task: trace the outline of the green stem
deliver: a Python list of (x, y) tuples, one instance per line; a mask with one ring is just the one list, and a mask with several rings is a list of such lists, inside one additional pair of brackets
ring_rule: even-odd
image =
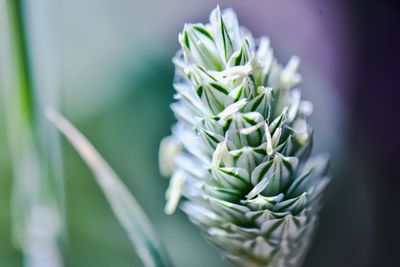
[(32, 84), (29, 69), (29, 60), (28, 51), (26, 45), (27, 45), (23, 20), (22, 9), (22, 4), (20, 0), (8, 0), (5, 4), (9, 16), (8, 19), (10, 43), (13, 47), (11, 52), (15, 62), (15, 71), (17, 74), (19, 82), (20, 98), (23, 119), (31, 128), (33, 134), (35, 131), (35, 106), (34, 93), (32, 89)]
[[(33, 80), (31, 76), (31, 67), (24, 20), (23, 0), (0, 0), (0, 76), (1, 88), (4, 94), (4, 103), (10, 151), (13, 168), (13, 182), (11, 207), (12, 229), (15, 245), (20, 248), (24, 255), (25, 266), (40, 266), (40, 257), (47, 256), (52, 258), (47, 263), (51, 266), (61, 266), (61, 260), (58, 245), (58, 241), (63, 223), (60, 217), (60, 203), (57, 199), (55, 178), (50, 175), (56, 173), (50, 171), (51, 166), (48, 152), (39, 138), (42, 134), (38, 126), (38, 102), (36, 98), (38, 91), (34, 90)], [(46, 238), (37, 235), (33, 230), (37, 228), (48, 231)], [(38, 254), (32, 254), (33, 248), (37, 249)]]

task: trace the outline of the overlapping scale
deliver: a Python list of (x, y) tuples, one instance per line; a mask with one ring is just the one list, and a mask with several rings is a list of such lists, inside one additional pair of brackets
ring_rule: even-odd
[(289, 267), (300, 266), (313, 235), (323, 192), (329, 182), (327, 175), (327, 159), (321, 156), (310, 158), (312, 143), (312, 131), (306, 120), (312, 110), (312, 104), (301, 99), (301, 91), (296, 87), (302, 79), (298, 73), (299, 59), (293, 56), (285, 67), (278, 64), (267, 37), (255, 40), (248, 30), (239, 26), (235, 13), (230, 9), (222, 11), (217, 7), (210, 15), (210, 24), (186, 24), (179, 38), (182, 48), (173, 60), (176, 67), (175, 88), (177, 101), (171, 107), (178, 120), (172, 131), (172, 135), (162, 142), (160, 150), (160, 160), (163, 173), (172, 177), (167, 194), (168, 202), (166, 211), (171, 214), (178, 204), (180, 195), (184, 197), (181, 207), (193, 223), (198, 225), (208, 240), (220, 249), (234, 265), (246, 267), (252, 266)]

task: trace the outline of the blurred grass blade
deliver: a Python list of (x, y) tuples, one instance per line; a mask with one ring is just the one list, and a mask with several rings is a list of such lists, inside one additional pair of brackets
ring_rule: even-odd
[(109, 202), (114, 213), (124, 229), (128, 233), (129, 237), (135, 248), (138, 255), (146, 267), (167, 267), (172, 266), (149, 220), (135, 199), (122, 182), (118, 176), (87, 139), (66, 119), (53, 108), (48, 108), (45, 113), (49, 119), (66, 137), (92, 170), (98, 183)]
[[(62, 267), (62, 252), (60, 244), (61, 234), (64, 228), (63, 219), (61, 219), (61, 202), (58, 197), (64, 191), (61, 182), (56, 184), (56, 180), (61, 181), (60, 173), (54, 168), (54, 159), (61, 153), (57, 150), (57, 143), (43, 134), (43, 125), (37, 122), (41, 116), (38, 98), (44, 96), (39, 91), (35, 90), (33, 72), (31, 61), (32, 57), (31, 49), (26, 29), (27, 23), (25, 1), (19, 0), (0, 0), (0, 81), (1, 91), (4, 95), (4, 103), (0, 107), (4, 109), (6, 116), (7, 139), (12, 163), (12, 171), (11, 218), (13, 243), (23, 254), (23, 266), (28, 267)], [(46, 139), (45, 143), (50, 149), (45, 149), (44, 142), (39, 142), (40, 138)]]

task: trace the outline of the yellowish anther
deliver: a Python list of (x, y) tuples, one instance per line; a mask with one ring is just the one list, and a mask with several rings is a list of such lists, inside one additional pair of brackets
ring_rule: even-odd
[(269, 156), (271, 156), (273, 154), (272, 139), (269, 129), (269, 127), (267, 123), (265, 121), (264, 126), (266, 139), (267, 145), (266, 151)]
[(226, 140), (223, 141), (222, 150), (222, 159), (225, 165), (225, 167), (229, 167), (233, 165), (233, 161), (231, 155), (229, 153), (228, 146), (227, 148)]
[(224, 140), (224, 141), (218, 144), (215, 151), (213, 155), (212, 162), (212, 167), (216, 168), (220, 167), (221, 162), (223, 161), (226, 167), (227, 166), (231, 166), (232, 164), (232, 160), (229, 154), (229, 151), (226, 144), (226, 140)]
[(234, 80), (248, 75), (252, 70), (252, 66), (250, 65), (246, 65), (242, 66), (237, 66), (231, 67), (225, 70), (218, 73), (216, 74), (220, 76), (220, 78), (227, 80)]
[(310, 116), (312, 114), (313, 110), (313, 105), (310, 101), (306, 101), (304, 100), (300, 102), (299, 111), (300, 114), (306, 117)]
[(220, 121), (222, 121), (231, 116), (235, 113), (237, 112), (247, 104), (247, 100), (246, 99), (242, 99), (232, 104), (225, 108), (222, 112), (218, 114), (218, 116), (220, 119)]
[(217, 145), (217, 146), (214, 153), (213, 152), (212, 162), (212, 166), (216, 168), (218, 168), (219, 167), (222, 160), (223, 146), (223, 142), (222, 142)]
[(174, 213), (176, 209), (182, 194), (183, 188), (184, 190), (185, 177), (183, 172), (181, 171), (177, 171), (171, 178), (170, 184), (166, 194), (167, 194), (167, 203), (165, 209), (165, 213), (170, 215)]
[(262, 127), (264, 124), (264, 122), (259, 122), (261, 123), (258, 123), (254, 125), (247, 128), (244, 128), (240, 130), (240, 133), (246, 135), (250, 134), (254, 132), (258, 129)]
[(303, 144), (308, 140), (309, 136), (309, 132), (306, 120), (304, 119), (296, 121), (293, 127), (296, 134), (295, 137), (298, 142), (302, 144)]
[(266, 57), (268, 52), (270, 49), (270, 39), (269, 41), (268, 37), (262, 37), (260, 40), (260, 45), (258, 50), (257, 53), (258, 58), (264, 58)]
[(281, 136), (282, 128), (280, 127), (278, 128), (277, 128), (272, 137), (272, 146), (275, 147), (279, 144), (279, 141)]
[(181, 150), (182, 149), (180, 144), (178, 143), (176, 139), (171, 136), (170, 136), (163, 138), (160, 144), (159, 157), (159, 165), (161, 174), (166, 177), (170, 176), (174, 170), (175, 166), (175, 157)]
[(293, 121), (295, 119), (299, 109), (301, 98), (301, 94), (300, 90), (296, 89), (294, 89), (291, 94), (291, 105), (288, 111), (288, 116), (287, 118), (289, 122)]
[(287, 65), (283, 70), (281, 74), (281, 81), (284, 87), (289, 88), (301, 82), (301, 76), (297, 71), (300, 64), (300, 58), (296, 56), (292, 56), (289, 61)]

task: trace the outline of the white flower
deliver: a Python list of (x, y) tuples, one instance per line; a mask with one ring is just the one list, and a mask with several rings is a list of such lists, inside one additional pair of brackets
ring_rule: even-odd
[(280, 66), (274, 58), (269, 39), (265, 37), (255, 41), (247, 30), (239, 26), (234, 12), (228, 8), (222, 12), (217, 8), (210, 14), (210, 24), (186, 24), (179, 38), (182, 49), (173, 60), (176, 66), (175, 88), (177, 101), (172, 108), (178, 120), (172, 135), (162, 142), (160, 152), (160, 162), (162, 173), (173, 174), (167, 196), (166, 212), (171, 213), (175, 210), (182, 195), (185, 199), (181, 209), (199, 226), (209, 241), (221, 249), (227, 259), (238, 266), (263, 266), (280, 267), (299, 266), (310, 243), (321, 202), (321, 195), (329, 180), (327, 176), (327, 160), (320, 157), (309, 159), (312, 145), (312, 132), (306, 118), (312, 113), (312, 103), (301, 100), (301, 90), (292, 88), (300, 83), (302, 77), (297, 72), (300, 61), (298, 57), (292, 57), (286, 67)]

